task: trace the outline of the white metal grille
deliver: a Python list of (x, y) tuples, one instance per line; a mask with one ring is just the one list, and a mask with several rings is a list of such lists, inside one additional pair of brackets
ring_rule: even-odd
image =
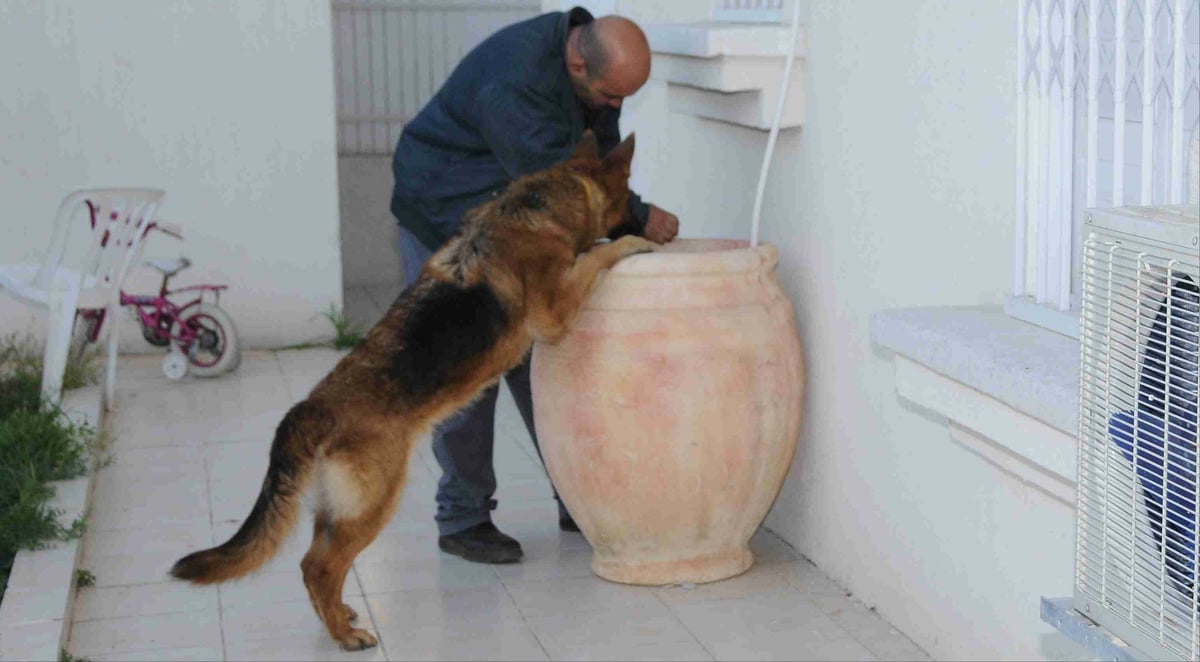
[(499, 28), (535, 15), (541, 10), (539, 0), (332, 0), (339, 154), (391, 154), (405, 123), (415, 116), (435, 93), (467, 52)]
[(713, 17), (715, 21), (732, 22), (776, 23), (783, 21), (783, 0), (714, 0)]
[(1157, 658), (1197, 659), (1200, 654), (1198, 639), (1197, 513), (1198, 419), (1198, 354), (1200, 339), (1200, 214), (1194, 206), (1090, 210), (1083, 247), (1077, 561), (1075, 607), (1127, 641)]
[(1071, 278), (1076, 273), (1084, 209), (1107, 206), (1180, 204), (1185, 201), (1188, 164), (1185, 158), (1189, 139), (1196, 132), (1200, 113), (1200, 0), (1018, 0), (1018, 157), (1016, 238), (1013, 294), (1067, 311), (1080, 285)]

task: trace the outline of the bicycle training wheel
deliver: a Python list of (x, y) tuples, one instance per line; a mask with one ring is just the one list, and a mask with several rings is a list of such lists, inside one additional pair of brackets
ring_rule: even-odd
[(219, 375), (236, 368), (240, 361), (240, 351), (237, 332), (232, 319), (225, 311), (215, 305), (207, 303), (201, 303), (183, 312), (183, 319), (175, 321), (172, 330), (172, 336), (177, 338), (183, 334), (182, 323), (196, 334), (196, 340), (190, 346), (180, 346), (191, 365), (189, 372), (199, 377), (210, 377)]

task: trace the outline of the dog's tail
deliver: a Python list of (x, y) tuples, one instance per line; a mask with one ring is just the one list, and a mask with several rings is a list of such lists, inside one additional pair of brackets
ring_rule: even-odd
[(306, 400), (294, 406), (278, 426), (270, 453), (270, 464), (256, 503), (238, 531), (225, 543), (217, 547), (193, 553), (177, 561), (170, 572), (173, 577), (199, 584), (211, 584), (238, 578), (258, 568), (275, 554), (298, 519), (301, 495), (313, 471), (317, 454), (333, 426), (333, 415), (324, 407)]

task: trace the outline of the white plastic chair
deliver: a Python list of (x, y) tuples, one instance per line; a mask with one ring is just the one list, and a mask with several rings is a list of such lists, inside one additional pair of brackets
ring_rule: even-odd
[(43, 359), (42, 395), (53, 403), (60, 403), (62, 382), (69, 350), (76, 309), (107, 308), (107, 352), (105, 398), (108, 408), (114, 405), (115, 372), (120, 320), (119, 292), (133, 264), (138, 258), (147, 225), (152, 222), (165, 196), (164, 190), (121, 188), (76, 191), (68, 195), (61, 204), (54, 222), (50, 244), (40, 264), (0, 265), (0, 290), (29, 305), (47, 310), (48, 315), (47, 334)]

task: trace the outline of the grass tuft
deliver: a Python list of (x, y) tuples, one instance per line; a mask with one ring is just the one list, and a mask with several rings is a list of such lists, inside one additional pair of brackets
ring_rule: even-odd
[(75, 576), (75, 585), (77, 589), (94, 586), (96, 581), (96, 577), (91, 571), (84, 569), (77, 569)]
[(362, 342), (364, 335), (361, 329), (342, 311), (331, 304), (328, 310), (322, 314), (330, 321), (334, 328), (335, 332), (333, 344), (336, 349), (346, 349), (355, 347)]

